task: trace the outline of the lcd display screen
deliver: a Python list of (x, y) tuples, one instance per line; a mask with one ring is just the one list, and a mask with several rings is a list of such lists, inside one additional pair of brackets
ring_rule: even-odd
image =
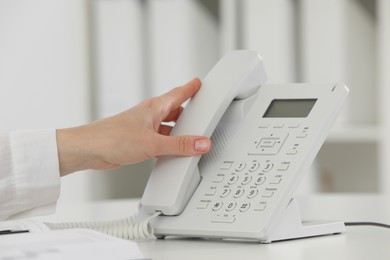
[(317, 100), (318, 99), (274, 99), (269, 106), (263, 116), (265, 118), (302, 118), (307, 117), (314, 106)]

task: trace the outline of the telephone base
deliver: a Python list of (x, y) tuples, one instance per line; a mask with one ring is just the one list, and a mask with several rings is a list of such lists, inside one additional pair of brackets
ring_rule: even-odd
[(274, 241), (289, 240), (294, 239), (328, 235), (339, 234), (346, 231), (345, 226), (343, 222), (314, 221), (302, 221), (298, 206), (295, 199), (291, 199), (291, 200), (286, 208), (279, 217), (270, 228), (266, 237), (260, 240), (260, 243), (270, 243)]
[[(298, 205), (295, 199), (291, 199), (286, 207), (278, 213), (274, 220), (261, 232), (254, 231), (257, 223), (253, 222), (254, 229), (250, 230), (243, 230), (239, 234), (230, 233), (226, 229), (224, 234), (220, 231), (216, 230), (212, 231), (208, 230), (197, 232), (199, 229), (191, 227), (187, 224), (189, 222), (183, 220), (181, 215), (175, 217), (165, 216), (160, 216), (153, 220), (151, 224), (154, 228), (156, 238), (161, 239), (172, 236), (177, 237), (194, 237), (212, 239), (243, 240), (268, 244), (273, 242), (329, 235), (339, 234), (345, 232), (345, 226), (343, 222), (316, 221), (302, 221)], [(143, 218), (149, 215), (141, 209), (139, 217)], [(258, 222), (259, 226), (262, 224)]]

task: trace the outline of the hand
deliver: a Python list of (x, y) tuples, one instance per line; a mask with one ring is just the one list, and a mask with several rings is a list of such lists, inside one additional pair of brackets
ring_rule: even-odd
[(185, 85), (174, 89), (160, 96), (146, 100), (134, 107), (117, 115), (84, 125), (79, 127), (57, 130), (57, 141), (61, 176), (77, 171), (88, 169), (94, 169), (98, 170), (115, 168), (122, 165), (136, 163), (147, 159), (165, 155), (192, 156), (206, 153), (210, 150), (211, 144), (209, 138), (200, 136), (169, 136), (172, 127), (162, 123), (167, 122), (176, 122), (184, 108), (180, 106), (198, 91), (201, 84), (200, 80), (196, 78)]

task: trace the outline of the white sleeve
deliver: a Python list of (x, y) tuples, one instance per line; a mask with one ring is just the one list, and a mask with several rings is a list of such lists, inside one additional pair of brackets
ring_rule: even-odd
[(0, 220), (11, 218), (24, 217), (28, 217), (39, 214), (45, 214), (54, 212), (57, 199), (58, 199), (60, 190), (60, 179), (56, 135), (56, 129), (49, 129), (47, 130), (25, 131), (18, 131), (0, 135)]

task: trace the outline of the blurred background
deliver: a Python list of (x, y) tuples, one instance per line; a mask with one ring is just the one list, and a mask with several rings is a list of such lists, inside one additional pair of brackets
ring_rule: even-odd
[[(223, 54), (234, 49), (255, 49), (263, 56), (270, 83), (344, 81), (349, 87), (351, 92), (346, 106), (298, 192), (303, 194), (318, 193), (390, 193), (390, 114), (390, 105), (387, 100), (390, 96), (390, 1), (385, 0), (133, 0), (0, 0), (0, 131), (54, 127), (59, 128), (74, 126), (120, 112), (148, 97), (158, 95), (197, 76), (203, 78)], [(98, 172), (87, 171), (62, 178), (61, 200), (69, 201), (135, 197), (141, 196), (154, 161), (150, 160), (139, 164), (127, 166), (117, 170)]]

